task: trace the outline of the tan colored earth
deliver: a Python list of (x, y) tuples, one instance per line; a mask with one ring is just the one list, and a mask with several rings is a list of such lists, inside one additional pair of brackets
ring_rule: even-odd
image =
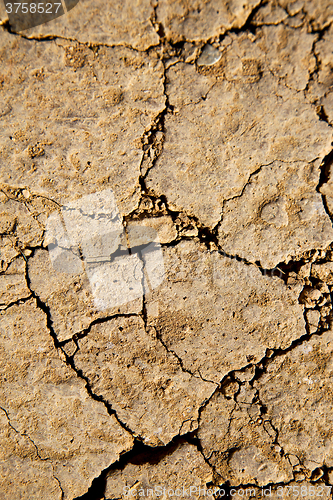
[(332, 498), (333, 462), (333, 4), (332, 0), (116, 0), (109, 2), (82, 0), (70, 11), (51, 21), (18, 33), (10, 24), (5, 0), (0, 8), (0, 500), (128, 500), (181, 498), (314, 500)]

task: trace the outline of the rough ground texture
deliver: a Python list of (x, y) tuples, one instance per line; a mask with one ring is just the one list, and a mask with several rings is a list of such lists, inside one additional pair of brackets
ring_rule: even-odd
[(332, 322), (333, 246), (333, 5), (332, 0), (147, 0), (106, 2), (82, 0), (67, 15), (21, 33), (14, 32), (0, 4), (0, 496), (6, 500), (94, 500), (160, 498), (183, 495), (194, 498), (232, 498), (330, 498), (333, 481), (333, 326)]

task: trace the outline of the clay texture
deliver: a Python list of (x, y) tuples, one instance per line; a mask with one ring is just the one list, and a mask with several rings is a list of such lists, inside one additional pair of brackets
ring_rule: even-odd
[(148, 0), (104, 2), (83, 1), (55, 20), (18, 33), (11, 25), (2, 2), (0, 8), (0, 498), (16, 500), (126, 500), (185, 498), (200, 499), (331, 499), (333, 482), (332, 404), (333, 182), (333, 3), (329, 0)]

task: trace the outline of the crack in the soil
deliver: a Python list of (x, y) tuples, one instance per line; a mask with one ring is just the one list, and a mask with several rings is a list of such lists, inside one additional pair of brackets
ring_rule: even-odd
[(71, 358), (75, 358), (74, 357), (80, 349), (78, 341), (86, 337), (90, 332), (93, 326), (107, 322), (115, 319), (122, 318), (141, 317), (140, 313), (118, 313), (100, 318), (97, 318), (91, 322), (88, 326), (80, 331), (75, 333), (71, 338), (63, 341), (58, 341), (58, 346), (64, 353), (63, 347), (68, 343), (72, 341), (76, 344), (76, 351), (71, 355), (67, 357)]
[[(161, 335), (153, 325), (149, 327), (155, 332), (155, 339), (159, 341), (168, 354), (171, 354), (176, 360), (182, 371), (189, 374), (195, 378), (199, 378), (204, 381), (217, 385), (215, 382), (205, 379), (201, 376), (200, 370), (199, 372), (199, 377), (197, 376), (189, 370), (185, 368), (182, 358), (174, 351), (171, 348), (170, 350), (163, 340)], [(143, 321), (145, 330), (147, 334), (149, 334), (148, 327), (148, 316), (146, 302), (145, 293), (142, 300), (142, 308), (141, 317)], [(142, 289), (145, 290), (145, 280), (146, 279), (145, 272), (145, 268), (144, 266), (145, 262), (140, 252), (139, 257), (143, 264), (142, 281)]]
[(37, 446), (29, 435), (24, 432), (22, 433), (15, 428), (12, 424), (7, 410), (1, 406), (0, 405), (0, 410), (2, 410), (4, 412), (8, 422), (8, 424), (12, 430), (19, 435), (29, 440), (34, 447), (36, 451), (36, 454), (39, 460), (44, 461), (48, 461), (49, 459), (48, 457), (44, 458), (41, 457)]
[[(44, 458), (41, 457), (37, 446), (33, 440), (28, 434), (19, 432), (12, 424), (8, 413), (6, 409), (0, 406), (0, 410), (4, 412), (8, 422), (9, 427), (17, 434), (22, 437), (23, 437), (29, 440), (34, 447), (36, 452), (36, 455), (39, 460), (47, 462), (50, 460), (48, 457)], [(60, 481), (54, 474), (54, 467), (52, 463), (50, 462), (53, 471), (52, 476), (56, 481), (58, 484), (59, 488), (61, 492), (61, 500), (65, 499), (64, 498), (64, 492)]]
[[(118, 460), (103, 470), (99, 476), (93, 480), (89, 490), (83, 495), (74, 499), (75, 500), (100, 500), (105, 498), (105, 493), (106, 483), (108, 475), (112, 475), (112, 471), (118, 471), (122, 470), (130, 463), (134, 463), (137, 465), (143, 465), (150, 462), (152, 460), (156, 463), (160, 462), (167, 456), (172, 454), (181, 444), (186, 443), (194, 445), (200, 453), (198, 446), (201, 446), (196, 437), (196, 431), (191, 431), (181, 436), (179, 435), (175, 436), (167, 445), (152, 447), (136, 440), (133, 447), (130, 451), (123, 453)], [(213, 470), (210, 464), (207, 465)], [(203, 457), (206, 463), (205, 457)]]
[[(326, 122), (329, 127), (333, 127), (332, 126), (329, 121), (328, 117), (322, 104), (321, 103), (321, 97), (320, 97), (312, 102), (308, 97), (308, 95), (310, 92), (310, 87), (311, 83), (316, 83), (316, 78), (318, 78), (319, 72), (322, 68), (322, 64), (319, 56), (316, 52), (316, 46), (319, 42), (323, 40), (324, 35), (328, 32), (332, 23), (329, 24), (329, 25), (320, 30), (313, 30), (312, 28), (312, 33), (317, 34), (318, 36), (313, 43), (311, 52), (314, 58), (316, 63), (314, 68), (312, 72), (310, 72), (308, 81), (306, 86), (303, 92), (305, 97), (311, 104), (313, 106), (320, 121)], [(329, 90), (324, 93), (325, 97)]]
[(183, 372), (186, 373), (190, 374), (192, 377), (203, 380), (203, 381), (211, 383), (217, 386), (218, 386), (218, 383), (214, 382), (214, 381), (203, 378), (199, 370), (198, 369), (199, 376), (192, 372), (184, 366), (184, 363), (181, 357), (173, 350), (168, 348), (168, 347), (164, 341), (163, 341), (161, 333), (157, 332), (156, 328), (154, 326), (150, 327), (153, 328), (155, 332), (155, 338), (159, 341), (166, 351), (168, 353), (175, 357)]
[[(198, 413), (198, 430), (200, 427), (200, 422), (201, 414), (203, 410), (214, 396), (216, 393), (221, 392), (225, 397), (224, 387), (229, 384), (231, 380), (241, 385), (237, 379), (237, 373), (245, 371), (253, 367), (254, 371), (254, 376), (248, 381), (252, 388), (253, 387), (253, 383), (261, 377), (263, 373), (265, 373), (268, 366), (276, 357), (282, 356), (296, 348), (297, 346), (301, 345), (314, 337), (320, 336), (329, 329), (327, 328), (319, 328), (317, 331), (311, 334), (308, 331), (303, 335), (297, 339), (293, 340), (289, 346), (283, 349), (281, 348), (267, 349), (264, 357), (258, 362), (254, 364), (250, 363), (239, 369), (232, 370), (225, 375), (221, 380), (216, 389), (212, 394), (200, 407)], [(263, 415), (265, 414), (265, 405), (258, 399)], [(241, 387), (234, 393), (233, 398), (237, 404), (236, 398)], [(274, 427), (271, 421), (269, 421), (273, 428), (278, 432)], [(259, 399), (259, 394), (257, 390), (258, 397)], [(279, 445), (281, 449), (283, 448)]]
[(75, 365), (73, 358), (66, 353), (58, 339), (53, 327), (53, 323), (50, 310), (49, 308), (31, 288), (31, 284), (27, 264), (26, 266), (26, 278), (27, 286), (36, 302), (37, 307), (45, 314), (47, 326), (49, 332), (53, 340), (55, 348), (61, 350), (65, 357), (66, 364), (75, 372), (76, 376), (85, 382), (85, 387), (90, 397), (95, 400), (103, 403), (109, 415), (113, 415), (121, 427), (132, 436), (134, 437), (135, 433), (123, 422), (120, 419), (117, 414), (108, 401), (107, 401), (101, 396), (95, 395), (90, 385), (89, 379), (83, 374), (82, 370), (78, 369)]
[(316, 191), (321, 195), (325, 211), (333, 224), (333, 214), (331, 214), (328, 206), (326, 196), (324, 195), (320, 192), (320, 188), (329, 181), (330, 177), (330, 168), (332, 167), (333, 163), (333, 148), (330, 152), (323, 160), (320, 168), (321, 170), (320, 178), (318, 184), (316, 188)]
[(9, 33), (10, 35), (17, 36), (26, 40), (31, 41), (41, 42), (48, 41), (64, 40), (93, 49), (98, 47), (115, 48), (121, 47), (129, 49), (139, 53), (145, 53), (152, 49), (157, 48), (161, 43), (153, 44), (144, 49), (139, 49), (135, 47), (130, 44), (123, 42), (113, 44), (109, 44), (101, 42), (84, 42), (77, 39), (73, 37), (66, 37), (58, 34), (40, 35), (34, 35), (28, 36), (21, 32), (17, 32), (13, 30), (10, 24), (9, 19), (5, 19), (4, 21), (0, 22), (0, 27)]
[(266, 354), (258, 363), (247, 365), (250, 367), (255, 367), (255, 374), (250, 381), (251, 385), (257, 380), (265, 373), (268, 366), (274, 359), (285, 355), (293, 350), (297, 347), (310, 340), (315, 337), (319, 337), (323, 335), (329, 328), (319, 328), (317, 331), (311, 334), (307, 332), (300, 337), (292, 341), (289, 346), (283, 349), (282, 348), (278, 348), (266, 350)]
[(64, 500), (64, 491), (62, 487), (61, 483), (57, 476), (56, 477), (53, 470), (53, 476), (55, 480), (56, 480), (61, 491), (61, 500)]
[[(143, 191), (138, 207), (128, 214), (123, 217), (125, 228), (128, 222), (147, 218), (166, 215), (170, 216), (177, 231), (178, 235), (175, 239), (168, 243), (161, 243), (161, 248), (176, 247), (181, 241), (192, 240), (198, 240), (205, 245), (209, 252), (218, 251), (219, 254), (227, 258), (236, 260), (248, 266), (252, 265), (258, 268), (264, 276), (277, 276), (281, 278), (286, 282), (288, 278), (288, 274), (294, 271), (293, 265), (298, 266), (301, 262), (305, 264), (304, 255), (308, 256), (313, 253), (319, 250), (315, 248), (305, 251), (303, 255), (296, 256), (289, 260), (287, 265), (284, 261), (279, 263), (273, 268), (269, 269), (263, 268), (259, 261), (248, 261), (247, 259), (236, 254), (230, 254), (224, 251), (218, 240), (218, 228), (223, 218), (212, 228), (203, 225), (197, 217), (192, 215), (188, 215), (185, 211), (170, 209), (166, 195), (157, 196), (144, 186), (144, 181), (142, 180)], [(324, 159), (322, 163), (320, 179), (316, 191), (319, 192), (320, 187), (327, 182), (328, 176), (328, 169), (333, 161), (333, 149)], [(273, 162), (260, 166), (255, 172), (251, 173), (248, 180), (243, 187), (241, 193), (225, 200), (224, 203), (230, 200), (241, 197), (247, 185), (251, 182), (251, 178), (255, 175), (263, 168), (272, 164)], [(198, 233), (190, 236), (183, 235), (182, 218), (184, 218), (188, 221), (186, 227), (194, 228)], [(25, 246), (25, 249), (33, 252), (37, 249), (45, 250), (43, 244), (31, 246)], [(27, 258), (23, 253), (19, 247), (16, 248), (27, 262)], [(152, 207), (143, 208), (147, 201), (151, 203)], [(6, 236), (11, 236), (12, 232)], [(328, 215), (332, 218), (327, 210)]]
[[(241, 385), (237, 379), (237, 374), (253, 367), (255, 374), (249, 382), (253, 386), (253, 381), (258, 380), (272, 360), (287, 353), (316, 335), (322, 335), (327, 329), (321, 327), (311, 335), (306, 321), (307, 332), (284, 349), (267, 350), (265, 356), (256, 364), (249, 364), (237, 370), (232, 370), (224, 376), (218, 384), (209, 380), (201, 379), (218, 385), (215, 390), (201, 405), (198, 410), (198, 429), (182, 436), (177, 435), (167, 445), (159, 447), (149, 447), (139, 440), (125, 423), (121, 422), (110, 404), (102, 397), (94, 394), (87, 378), (82, 371), (76, 368), (73, 358), (75, 354), (68, 356), (62, 347), (70, 340), (59, 342), (53, 328), (50, 310), (32, 290), (27, 265), (26, 268), (26, 279), (31, 295), (23, 299), (18, 299), (5, 308), (22, 303), (34, 297), (37, 305), (46, 315), (48, 329), (56, 347), (64, 353), (67, 364), (85, 384), (89, 396), (95, 400), (103, 403), (110, 415), (114, 415), (121, 427), (134, 437), (134, 446), (130, 451), (121, 455), (118, 461), (103, 470), (99, 476), (94, 479), (88, 492), (74, 500), (98, 500), (104, 498), (106, 477), (112, 470), (121, 469), (135, 457), (143, 454), (154, 457), (162, 453), (168, 454), (182, 442), (187, 442), (195, 445), (198, 451), (215, 474), (214, 484), (220, 484), (221, 478), (214, 467), (204, 455), (201, 443), (197, 436), (202, 411), (218, 390), (225, 395), (225, 389), (232, 379), (240, 385), (233, 397), (235, 401)], [(143, 153), (140, 168), (139, 184), (141, 188), (141, 198), (139, 204), (147, 197), (156, 205), (160, 201), (165, 207), (165, 212), (172, 217), (174, 224), (180, 215), (186, 216), (198, 231), (198, 236), (178, 236), (176, 240), (162, 247), (176, 246), (180, 241), (197, 238), (200, 242), (205, 244), (209, 251), (216, 250), (225, 257), (241, 261), (246, 265), (253, 265), (259, 268), (262, 273), (266, 274), (270, 272), (272, 276), (278, 276), (286, 282), (289, 275), (300, 264), (300, 260), (291, 260), (288, 265), (282, 263), (271, 270), (264, 270), (258, 262), (249, 262), (239, 256), (226, 254), (218, 243), (217, 232), (223, 216), (213, 229), (203, 226), (198, 218), (189, 215), (184, 211), (170, 211), (165, 195), (158, 197), (145, 186), (146, 176), (156, 163), (163, 150), (165, 135), (164, 121), (167, 113), (173, 113), (173, 108), (170, 104), (166, 86), (166, 61), (171, 57), (165, 49), (161, 58), (164, 68), (163, 78), (164, 94), (166, 101), (165, 106), (155, 119), (150, 128), (142, 137)], [(34, 41), (53, 41), (61, 39), (91, 47), (105, 46), (109, 48), (124, 47), (139, 52), (148, 53), (150, 49), (156, 50), (167, 45), (175, 49), (178, 45), (166, 40), (164, 27), (157, 17), (157, 1), (150, 18), (151, 23), (160, 38), (159, 43), (144, 50), (139, 50), (128, 44), (83, 43), (73, 38), (51, 35), (30, 37), (12, 31), (8, 20), (1, 25), (10, 34)], [(143, 298), (143, 306), (141, 314), (118, 314), (95, 320), (86, 328), (72, 337), (78, 350), (78, 340), (87, 336), (94, 325), (119, 317), (141, 316), (147, 330), (147, 314), (145, 301)], [(220, 41), (230, 33), (237, 34), (246, 31), (254, 33), (261, 28), (252, 23), (254, 16), (264, 4), (263, 0), (252, 10), (242, 27), (229, 29), (219, 37)], [(327, 181), (328, 169), (333, 161), (333, 150), (323, 161), (320, 180), (316, 191)], [(315, 53), (315, 45), (323, 36), (329, 27), (313, 33), (318, 33), (318, 39), (314, 41), (312, 50), (316, 60), (316, 67), (310, 75), (305, 92), (319, 70), (320, 63)], [(156, 331), (156, 337), (166, 350), (175, 357), (184, 372), (196, 376), (185, 368), (182, 359), (165, 345), (160, 335)], [(241, 197), (252, 177), (264, 167), (270, 164), (260, 166), (255, 172), (251, 173), (240, 194), (229, 199)], [(230, 492), (233, 488), (228, 481), (221, 485), (226, 491), (225, 499), (233, 498)], [(325, 484), (328, 484), (328, 472), (333, 470), (323, 465), (324, 475)], [(267, 483), (266, 487), (288, 485), (292, 481), (275, 483)], [(141, 211), (137, 209), (124, 218), (129, 221)], [(328, 120), (322, 107), (317, 113), (320, 119)], [(275, 441), (284, 452), (278, 441), (278, 431), (269, 420), (275, 432)], [(327, 206), (326, 197), (322, 195), (325, 211), (332, 218)], [(265, 406), (260, 400), (258, 391), (258, 399), (263, 416), (265, 413)], [(235, 488), (258, 487), (258, 485), (249, 483)], [(11, 424), (7, 411), (2, 408), (12, 429), (20, 434)], [(22, 435), (30, 440), (35, 447), (39, 458), (38, 448), (27, 435)], [(211, 42), (211, 38), (201, 41), (202, 44)], [(58, 483), (64, 497), (59, 479), (54, 476)], [(182, 44), (192, 41), (184, 38)], [(20, 196), (25, 188), (18, 190)], [(59, 207), (55, 200), (50, 200)], [(230, 200), (224, 200), (222, 210), (225, 203)]]
[(19, 305), (24, 303), (28, 301), (32, 298), (32, 295), (29, 295), (29, 296), (17, 299), (14, 301), (13, 301), (6, 305), (4, 303), (0, 303), (0, 313), (3, 312), (7, 311), (10, 308), (16, 305)]

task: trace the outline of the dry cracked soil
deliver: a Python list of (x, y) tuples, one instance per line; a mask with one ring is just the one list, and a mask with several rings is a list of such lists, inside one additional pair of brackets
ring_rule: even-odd
[(49, 22), (18, 32), (7, 17), (5, 3), (0, 5), (0, 500), (137, 500), (148, 498), (315, 500), (332, 498), (333, 474), (333, 21), (333, 0), (81, 0), (71, 11)]

